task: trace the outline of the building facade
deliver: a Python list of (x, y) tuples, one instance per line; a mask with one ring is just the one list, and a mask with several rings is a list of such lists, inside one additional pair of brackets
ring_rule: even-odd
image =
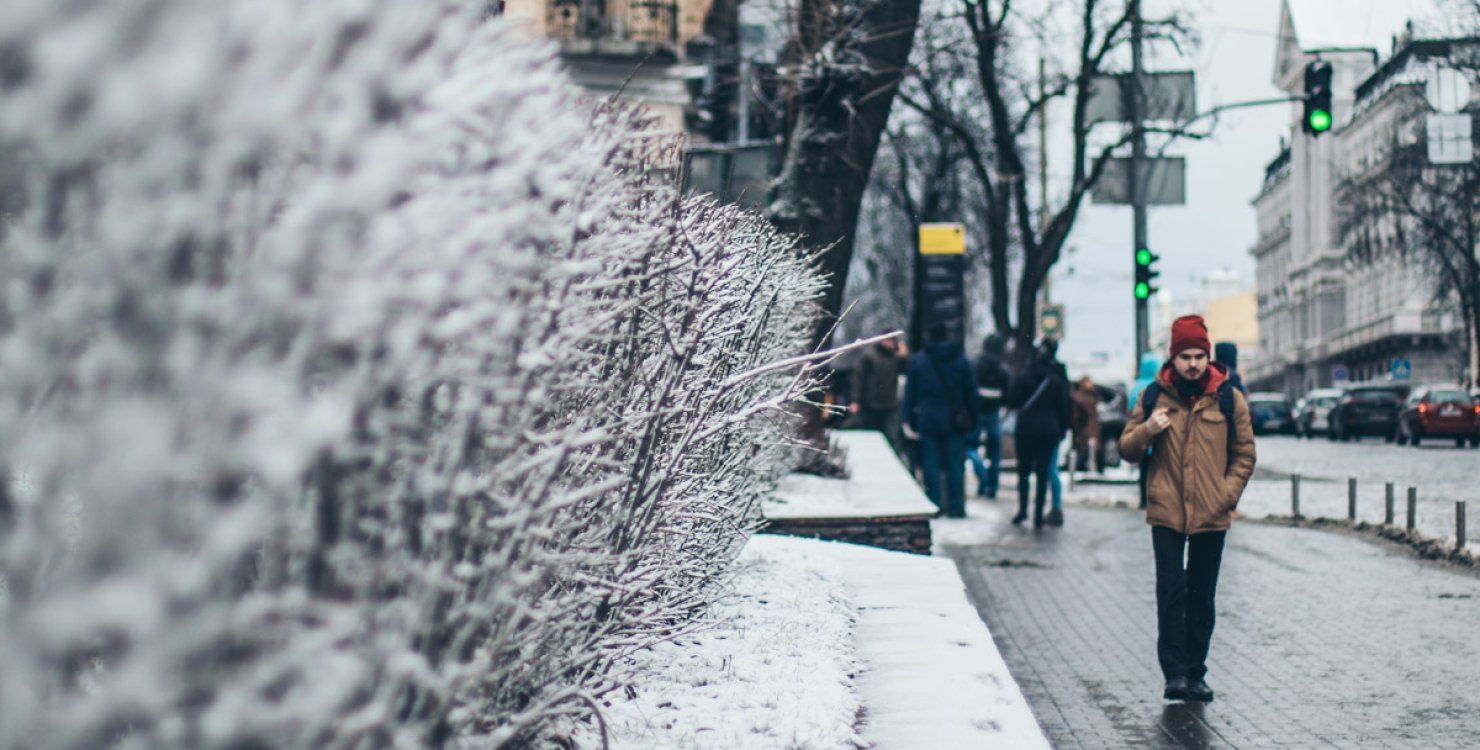
[(1343, 235), (1343, 221), (1363, 172), (1380, 165), (1383, 148), (1412, 129), (1414, 88), (1420, 91), (1440, 44), (1399, 38), (1390, 59), (1381, 62), (1375, 49), (1340, 48), (1305, 49), (1300, 46), (1287, 4), (1281, 18), (1281, 44), (1276, 61), (1274, 83), (1292, 97), (1303, 95), (1305, 64), (1318, 58), (1332, 65), (1336, 127), (1318, 137), (1301, 132), (1302, 105), (1293, 105), (1289, 139), (1266, 168), (1264, 180), (1253, 201), (1259, 230), (1252, 251), (1257, 267), (1257, 302), (1262, 358), (1244, 371), (1246, 383), (1261, 390), (1281, 391), (1294, 397), (1341, 380), (1372, 380), (1405, 373), (1415, 382), (1464, 380), (1468, 352), (1457, 302), (1436, 297), (1434, 281), (1394, 249), (1359, 258)]
[(676, 133), (687, 131), (686, 119), (694, 103), (695, 81), (705, 78), (707, 67), (691, 63), (691, 52), (695, 42), (704, 40), (716, 0), (505, 0), (502, 15), (523, 23), (532, 35), (556, 41), (573, 81), (600, 99), (616, 95), (641, 104), (660, 117), (665, 128)]

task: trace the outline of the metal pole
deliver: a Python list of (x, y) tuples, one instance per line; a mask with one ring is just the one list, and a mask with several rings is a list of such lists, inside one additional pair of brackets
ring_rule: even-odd
[(749, 141), (751, 71), (749, 62), (742, 42), (739, 66), (737, 128), (737, 142), (742, 143)]
[(1348, 489), (1348, 515), (1350, 521), (1355, 522), (1357, 518), (1357, 479), (1353, 477), (1349, 478)]
[(1300, 487), (1301, 479), (1300, 475), (1296, 474), (1291, 476), (1291, 489), (1292, 517), (1297, 518), (1301, 518), (1300, 509)]
[(1467, 543), (1466, 534), (1466, 501), (1456, 501), (1456, 531), (1457, 549), (1462, 551)]
[[(1038, 93), (1041, 104), (1038, 115), (1039, 135), (1039, 167), (1040, 171), (1039, 190), (1039, 231), (1041, 236), (1045, 231), (1049, 220), (1048, 189), (1048, 99), (1046, 93), (1046, 58), (1040, 54), (1038, 62)], [(1044, 277), (1041, 289), (1041, 304), (1046, 306), (1052, 303), (1051, 288), (1052, 268)]]
[(1415, 530), (1416, 520), (1417, 487), (1409, 487), (1407, 491), (1407, 509), (1406, 530), (1411, 531)]
[(1392, 482), (1385, 482), (1385, 517), (1384, 524), (1390, 526), (1394, 524), (1395, 516), (1395, 484)]
[[(1132, 154), (1128, 169), (1133, 217), (1133, 263), (1135, 253), (1148, 245), (1147, 215), (1143, 181), (1144, 162), (1146, 154), (1145, 134), (1142, 119), (1143, 108), (1142, 104), (1144, 67), (1143, 54), (1143, 24), (1140, 0), (1131, 0), (1132, 67), (1130, 120), (1132, 128)], [(1149, 349), (1149, 300), (1137, 299), (1135, 311), (1136, 327), (1136, 367)]]

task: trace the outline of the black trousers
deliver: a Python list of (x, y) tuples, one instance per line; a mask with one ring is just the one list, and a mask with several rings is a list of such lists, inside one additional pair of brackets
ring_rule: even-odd
[(1034, 509), (1035, 517), (1041, 517), (1049, 487), (1049, 475), (1052, 468), (1053, 451), (1057, 445), (1057, 441), (1033, 440), (1020, 440), (1016, 443), (1019, 508), (1019, 514), (1027, 515), (1028, 508), (1030, 476), (1036, 475), (1036, 483), (1033, 489), (1035, 502)]
[(1195, 681), (1206, 676), (1206, 660), (1215, 621), (1215, 593), (1226, 533), (1222, 531), (1185, 535), (1161, 526), (1152, 526), (1152, 532), (1156, 571), (1156, 586), (1158, 617), (1158, 658), (1165, 679), (1182, 676)]

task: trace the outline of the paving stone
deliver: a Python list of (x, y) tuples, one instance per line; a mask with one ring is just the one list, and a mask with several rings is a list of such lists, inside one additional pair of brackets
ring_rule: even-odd
[(1066, 527), (1035, 532), (1009, 525), (1010, 504), (973, 501), (968, 512), (999, 530), (981, 543), (938, 548), (955, 559), (976, 605), (1053, 743), (1059, 748), (1480, 748), (1480, 576), (1415, 559), (1399, 548), (1332, 532), (1248, 523), (1236, 524), (1228, 537), (1218, 594), (1218, 618), (1208, 666), (1217, 701), (1207, 705), (1164, 702), (1155, 653), (1156, 621), (1150, 531), (1137, 511), (1066, 506)]

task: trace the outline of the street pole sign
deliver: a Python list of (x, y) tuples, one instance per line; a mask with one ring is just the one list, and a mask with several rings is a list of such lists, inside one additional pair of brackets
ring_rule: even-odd
[[(1147, 157), (1141, 163), (1140, 175), (1143, 201), (1147, 205), (1184, 205), (1186, 201), (1186, 162), (1184, 157)], [(1131, 182), (1131, 158), (1112, 157), (1107, 161), (1099, 180), (1091, 187), (1091, 197), (1096, 204), (1115, 205), (1133, 205), (1134, 191)]]
[(1042, 306), (1039, 312), (1039, 333), (1044, 338), (1057, 340), (1062, 339), (1064, 332), (1064, 306), (1060, 304), (1048, 304)]
[(918, 312), (919, 328), (917, 332), (917, 344), (925, 332), (935, 325), (944, 325), (954, 341), (963, 343), (965, 336), (964, 272), (965, 234), (964, 225), (960, 223), (927, 223), (921, 225), (919, 231), (919, 249), (916, 266), (917, 271), (915, 308)]
[(1143, 72), (1140, 79), (1144, 88), (1139, 92), (1132, 92), (1136, 77), (1129, 73), (1096, 75), (1092, 80), (1085, 113), (1089, 122), (1127, 122), (1132, 120), (1134, 107), (1129, 105), (1135, 93), (1140, 93), (1141, 120), (1182, 122), (1191, 119), (1196, 113), (1194, 74), (1190, 71)]

